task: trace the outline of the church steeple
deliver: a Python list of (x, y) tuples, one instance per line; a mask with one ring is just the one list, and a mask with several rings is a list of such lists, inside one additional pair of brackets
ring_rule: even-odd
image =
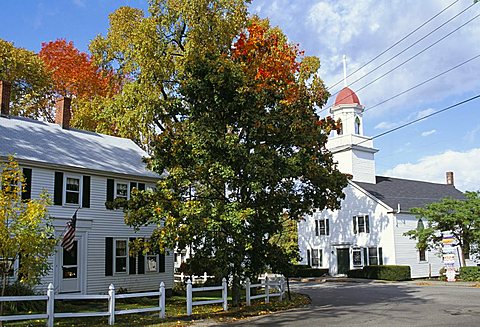
[(378, 150), (373, 147), (373, 141), (368, 137), (364, 136), (363, 119), (364, 106), (362, 106), (358, 97), (347, 85), (346, 78), (346, 59), (344, 55), (343, 61), (344, 71), (344, 87), (338, 94), (333, 105), (330, 110), (334, 120), (339, 122), (341, 126), (340, 131), (328, 140), (326, 147), (332, 152), (334, 158), (338, 163), (338, 167), (341, 172), (353, 175), (353, 181), (375, 183), (375, 166), (374, 155)]

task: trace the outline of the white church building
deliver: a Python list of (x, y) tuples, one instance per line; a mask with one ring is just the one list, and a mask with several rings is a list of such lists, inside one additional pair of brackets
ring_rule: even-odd
[(410, 230), (423, 227), (424, 223), (409, 212), (411, 208), (424, 206), (429, 203), (436, 202), (446, 197), (463, 198), (463, 194), (453, 186), (453, 173), (447, 172), (447, 184), (441, 184), (387, 177), (376, 175), (374, 155), (378, 150), (374, 148), (372, 139), (364, 135), (363, 124), (363, 115), (364, 109), (355, 93), (349, 87), (344, 87), (337, 96), (334, 104), (329, 110), (335, 121), (341, 120), (342, 129), (329, 139), (326, 146), (332, 153), (340, 171), (353, 176), (344, 190), (345, 196), (340, 209), (333, 211), (329, 210), (317, 211), (298, 223), (299, 246), (303, 264), (307, 264), (319, 268), (328, 268), (331, 276), (344, 275), (350, 269), (358, 269), (368, 265), (410, 265), (412, 278), (438, 276), (443, 265), (441, 255), (436, 252), (416, 249), (416, 242), (403, 234)]

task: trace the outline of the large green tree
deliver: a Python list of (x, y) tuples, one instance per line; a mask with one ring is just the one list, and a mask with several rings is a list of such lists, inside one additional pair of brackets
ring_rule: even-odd
[(417, 245), (418, 249), (441, 248), (442, 235), (441, 232), (447, 231), (451, 231), (457, 243), (462, 248), (462, 265), (465, 265), (465, 259), (469, 258), (471, 252), (478, 252), (478, 244), (480, 244), (480, 192), (466, 192), (466, 196), (465, 200), (447, 198), (437, 202), (429, 204), (422, 208), (415, 208), (411, 210), (418, 218), (424, 220), (424, 228), (418, 228), (405, 234), (418, 241)]
[[(5, 289), (9, 278), (14, 272), (14, 263), (20, 260), (21, 263), (17, 271), (18, 281), (31, 285), (35, 285), (41, 276), (45, 275), (49, 270), (48, 258), (53, 254), (56, 241), (54, 237), (54, 230), (48, 215), (47, 206), (51, 203), (46, 193), (36, 200), (22, 200), (22, 194), (25, 186), (23, 174), (17, 163), (10, 157), (8, 161), (0, 164), (1, 177), (0, 200), (0, 266), (1, 296), (4, 296)], [(3, 310), (3, 301), (0, 305), (0, 316)]]
[(24, 116), (36, 119), (41, 118), (45, 119), (49, 121), (53, 121), (53, 113), (51, 104), (52, 86), (52, 81), (51, 76), (43, 62), (34, 52), (21, 48), (15, 47), (13, 43), (0, 39), (0, 80), (8, 81), (12, 84), (11, 97), (11, 111), (12, 115)]
[[(142, 110), (150, 111), (155, 127), (152, 134), (150, 168), (164, 176), (154, 192), (138, 192), (126, 206), (126, 222), (135, 227), (154, 223), (158, 226), (145, 246), (145, 250), (192, 246), (196, 255), (210, 260), (211, 264), (221, 268), (224, 276), (229, 275), (233, 278), (234, 304), (239, 302), (240, 281), (247, 276), (253, 278), (271, 263), (279, 247), (269, 239), (282, 230), (284, 216), (296, 220), (316, 208), (337, 208), (347, 178), (337, 170), (330, 154), (324, 147), (334, 123), (331, 119), (320, 120), (314, 110), (324, 104), (328, 94), (316, 72), (319, 67), (319, 59), (304, 56), (295, 45), (290, 44), (280, 30), (257, 18), (247, 19), (244, 1), (197, 1), (186, 4), (180, 1), (156, 1), (151, 6), (152, 18), (141, 18), (137, 11), (124, 8), (114, 14), (127, 13), (144, 25), (138, 29), (128, 29), (129, 24), (111, 23), (111, 32), (114, 26), (125, 27), (128, 38), (110, 35), (96, 40), (94, 45), (106, 49), (96, 58), (108, 58), (110, 53), (120, 60), (119, 69), (130, 76), (128, 96), (141, 104), (137, 110), (127, 97), (120, 100), (140, 117)], [(120, 52), (111, 51), (116, 39), (123, 47)], [(125, 40), (137, 40), (130, 45)]]

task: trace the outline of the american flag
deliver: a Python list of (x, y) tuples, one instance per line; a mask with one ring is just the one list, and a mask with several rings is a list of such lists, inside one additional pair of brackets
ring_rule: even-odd
[(71, 219), (67, 224), (61, 245), (67, 252), (69, 252), (73, 249), (75, 236), (76, 222), (77, 218), (77, 214), (78, 208), (73, 215)]

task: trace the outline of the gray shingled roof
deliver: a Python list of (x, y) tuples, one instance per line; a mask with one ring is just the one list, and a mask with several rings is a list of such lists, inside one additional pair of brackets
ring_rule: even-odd
[(422, 207), (430, 203), (439, 201), (444, 198), (465, 199), (464, 194), (451, 185), (395, 178), (380, 176), (376, 176), (376, 184), (360, 182), (353, 182), (375, 197), (395, 210), (400, 203), (401, 212), (406, 212), (415, 207)]
[(18, 159), (23, 159), (48, 164), (60, 165), (79, 168), (145, 177), (151, 177), (158, 178), (158, 175), (146, 169), (145, 165), (142, 160), (147, 154), (132, 141), (128, 139), (74, 129), (62, 129), (59, 125), (20, 117), (0, 117), (0, 156), (6, 156), (12, 154)]

